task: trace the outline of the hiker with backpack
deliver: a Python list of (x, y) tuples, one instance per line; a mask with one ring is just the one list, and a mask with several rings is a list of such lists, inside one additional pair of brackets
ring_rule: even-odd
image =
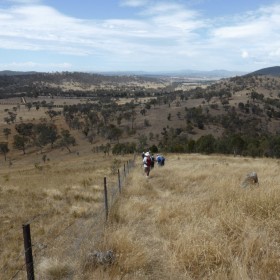
[(144, 166), (144, 171), (147, 177), (148, 177), (150, 172), (151, 166), (151, 157), (149, 152), (146, 152), (144, 156), (143, 162)]
[(156, 158), (156, 159), (158, 166), (164, 166), (165, 162), (165, 158), (161, 155), (158, 154)]
[(150, 158), (151, 156), (151, 169), (155, 168), (154, 167), (155, 159), (153, 154), (151, 154)]

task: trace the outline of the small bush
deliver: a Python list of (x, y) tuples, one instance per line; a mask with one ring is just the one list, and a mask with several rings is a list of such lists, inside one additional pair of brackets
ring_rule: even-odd
[(39, 266), (39, 269), (42, 275), (42, 279), (55, 280), (70, 279), (74, 271), (69, 263), (59, 261), (58, 259), (44, 259)]

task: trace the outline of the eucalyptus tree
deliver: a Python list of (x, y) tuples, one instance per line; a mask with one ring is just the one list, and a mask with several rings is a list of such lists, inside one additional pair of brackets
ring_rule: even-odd
[(51, 147), (52, 149), (55, 142), (59, 137), (57, 132), (57, 128), (54, 124), (50, 124), (42, 123), (41, 124), (37, 124), (34, 128), (34, 133), (35, 135), (34, 139), (35, 145), (41, 148), (41, 153), (43, 148), (43, 147), (49, 144), (51, 144)]
[(3, 130), (4, 136), (5, 134), (7, 141), (8, 139), (8, 138), (11, 133), (11, 129), (9, 128), (4, 128)]
[(15, 134), (14, 137), (13, 145), (15, 149), (22, 150), (24, 155), (26, 152), (26, 145), (28, 141), (28, 139), (24, 136), (19, 134)]
[(5, 160), (6, 162), (6, 156), (9, 151), (8, 144), (7, 142), (1, 142), (0, 145), (0, 153), (4, 155)]
[(70, 153), (71, 153), (70, 146), (75, 146), (76, 144), (76, 139), (70, 134), (69, 130), (67, 130), (63, 129), (61, 133), (60, 144), (60, 145), (65, 147), (69, 152)]

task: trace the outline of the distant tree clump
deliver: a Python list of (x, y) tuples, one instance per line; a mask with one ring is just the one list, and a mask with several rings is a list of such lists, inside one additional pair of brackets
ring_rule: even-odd
[(6, 162), (6, 156), (9, 151), (8, 145), (9, 144), (5, 142), (1, 142), (0, 145), (0, 153), (4, 155), (5, 160)]
[(136, 150), (136, 143), (132, 142), (127, 142), (129, 143), (118, 143), (113, 146), (112, 153), (117, 155), (130, 154), (134, 153)]
[(4, 136), (5, 134), (7, 141), (8, 139), (8, 138), (11, 133), (11, 129), (9, 128), (4, 128), (3, 130)]
[(70, 153), (71, 153), (70, 146), (72, 146), (76, 145), (76, 139), (70, 134), (69, 130), (65, 130), (63, 129), (61, 133), (60, 144), (62, 146), (66, 148), (69, 152)]
[(28, 139), (24, 136), (19, 134), (15, 134), (17, 135), (14, 135), (14, 138), (13, 145), (15, 149), (22, 150), (24, 155), (26, 152), (26, 145), (28, 141)]

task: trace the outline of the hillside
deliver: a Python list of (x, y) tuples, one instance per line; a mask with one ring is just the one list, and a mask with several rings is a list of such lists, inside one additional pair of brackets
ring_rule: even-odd
[[(143, 178), (142, 174), (137, 170), (111, 214), (110, 226), (106, 231), (102, 250), (113, 249), (119, 256), (115, 267), (107, 273), (117, 279), (170, 279), (277, 279), (280, 272), (276, 263), (280, 252), (280, 248), (277, 244), (279, 216), (278, 210), (279, 202), (279, 189), (275, 180), (279, 167), (277, 161), (260, 159), (256, 160), (240, 158), (212, 156), (199, 156), (169, 155), (167, 161), (166, 166), (152, 171), (150, 179)], [(259, 186), (248, 189), (242, 189), (240, 185), (248, 172), (257, 171), (260, 181)], [(100, 271), (90, 270), (95, 272), (98, 278)]]
[(20, 71), (2, 70), (4, 71), (0, 71), (0, 76), (10, 76), (25, 75), (30, 75), (28, 74), (32, 75), (37, 73), (33, 71), (28, 72)]
[(85, 94), (89, 95), (99, 90), (116, 90), (120, 91), (125, 90), (130, 90), (150, 88), (158, 88), (166, 86), (166, 82), (162, 81), (162, 80), (149, 77), (144, 77), (132, 75), (133, 76), (115, 76), (86, 73), (77, 72), (35, 73), (32, 74), (27, 72), (18, 73), (16, 72), (3, 72), (7, 74), (0, 75), (0, 98), (27, 95), (27, 96), (50, 95), (58, 95), (71, 93), (75, 95), (80, 94)]
[(264, 75), (275, 76), (279, 77), (280, 75), (280, 66), (273, 66), (275, 67), (270, 67), (261, 69), (248, 74), (249, 75)]
[[(0, 180), (1, 204), (4, 211), (0, 213), (2, 244), (0, 274), (1, 280), (9, 279), (16, 274), (17, 279), (24, 279), (26, 275), (22, 250), (22, 223), (27, 221), (31, 222), (31, 228), (33, 244), (35, 276), (39, 279), (132, 279), (136, 280), (169, 279), (229, 279), (233, 280), (246, 279), (267, 279), (276, 280), (280, 272), (278, 264), (280, 249), (278, 245), (279, 234), (279, 197), (278, 178), (279, 162), (275, 159), (255, 159), (242, 157), (165, 154), (167, 164), (161, 168), (156, 165), (148, 180), (144, 175), (139, 154), (136, 159), (136, 164), (127, 177), (121, 193), (115, 192), (117, 177), (109, 171), (115, 157), (121, 166), (129, 157), (102, 156), (101, 154), (83, 155), (69, 155), (69, 159), (55, 163), (51, 161), (39, 168), (31, 164), (2, 168), (0, 172)], [(107, 175), (110, 209), (108, 222), (104, 223), (104, 210), (103, 179)], [(257, 172), (260, 184), (245, 188), (240, 187), (247, 174), (253, 171)], [(113, 254), (113, 263), (95, 263), (94, 252), (109, 252)], [(116, 200), (110, 200), (114, 193)]]
[[(2, 251), (0, 257), (0, 278), (25, 277), (22, 247), (22, 224), (30, 220), (34, 239), (35, 272), (38, 279), (91, 279), (93, 275), (98, 279), (209, 279), (275, 279), (279, 272), (277, 263), (280, 252), (277, 244), (278, 228), (278, 172), (280, 153), (280, 104), (279, 99), (280, 77), (261, 75), (242, 76), (216, 81), (192, 81), (184, 79), (163, 79), (135, 77), (105, 77), (97, 75), (74, 73), (59, 73), (48, 75), (36, 74), (1, 78), (0, 121), (0, 190)], [(121, 196), (115, 202), (118, 192), (117, 169), (124, 171), (129, 160), (136, 154), (149, 149), (154, 153), (164, 153), (167, 159), (165, 168), (154, 168), (149, 179), (144, 176), (139, 156), (134, 171), (130, 170)], [(105, 268), (94, 261), (94, 252), (113, 250), (115, 263)], [(239, 187), (246, 174), (253, 171), (257, 172), (259, 179), (259, 188), (245, 189)], [(107, 178), (110, 205), (109, 222), (104, 225), (104, 177)]]
[[(71, 152), (86, 153), (90, 151), (107, 151), (120, 154), (149, 149), (171, 152), (189, 152), (234, 154), (256, 156), (280, 157), (279, 133), (280, 117), (280, 107), (279, 98), (280, 78), (268, 76), (243, 76), (217, 81), (196, 83), (177, 80), (164, 81), (139, 77), (107, 77), (77, 73), (57, 73), (46, 77), (42, 74), (16, 77), (13, 84), (6, 76), (7, 85), (0, 88), (7, 97), (1, 99), (0, 108), (0, 141), (7, 152), (8, 160), (4, 164), (26, 159), (21, 154), (31, 155), (35, 153), (54, 154), (64, 147), (64, 153)], [(19, 135), (24, 141), (15, 147), (14, 135)], [(53, 140), (47, 136), (47, 131), (54, 133)], [(15, 84), (19, 87), (14, 94)], [(93, 84), (97, 89), (89, 89)], [(70, 82), (73, 88), (67, 89)], [(25, 133), (21, 128), (26, 128)], [(29, 161), (34, 161), (31, 156)], [(27, 88), (23, 86), (23, 80)]]

